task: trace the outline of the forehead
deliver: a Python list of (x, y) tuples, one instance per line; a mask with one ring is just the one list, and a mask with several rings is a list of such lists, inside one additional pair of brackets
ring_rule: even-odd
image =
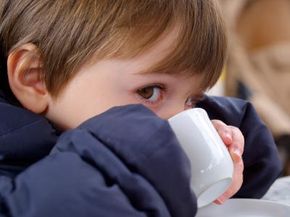
[[(196, 73), (192, 71), (178, 71), (178, 62), (169, 60), (168, 64), (164, 67), (159, 67), (160, 63), (167, 62), (168, 57), (174, 52), (180, 35), (180, 27), (176, 25), (166, 31), (147, 49), (137, 55), (124, 57), (116, 55), (117, 56), (99, 59), (103, 68), (110, 69), (119, 73), (120, 79), (123, 78), (136, 86), (144, 84), (145, 80), (152, 83), (152, 81), (159, 82), (164, 82), (173, 86), (180, 86), (181, 89), (186, 88), (188, 92), (201, 93), (204, 89), (204, 78), (202, 73)], [(99, 62), (97, 58), (90, 62), (92, 64)]]

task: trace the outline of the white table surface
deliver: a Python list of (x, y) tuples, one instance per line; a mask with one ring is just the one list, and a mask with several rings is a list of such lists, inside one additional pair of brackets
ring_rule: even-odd
[(285, 176), (287, 177), (282, 177), (277, 179), (273, 184), (266, 194), (264, 196), (262, 199), (279, 202), (285, 204), (290, 205), (290, 176)]

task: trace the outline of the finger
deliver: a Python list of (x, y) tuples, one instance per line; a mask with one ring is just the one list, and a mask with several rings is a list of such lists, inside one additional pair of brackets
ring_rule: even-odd
[(233, 143), (229, 145), (229, 150), (232, 157), (234, 161), (239, 161), (244, 151), (244, 137), (241, 132), (237, 127), (232, 126), (228, 126), (231, 130)]
[(228, 125), (227, 125), (223, 122), (219, 120), (211, 120), (220, 137), (221, 137), (223, 141), (227, 146), (231, 144), (233, 140), (232, 138), (232, 134), (231, 130)]
[(214, 203), (219, 204), (223, 204), (226, 200), (230, 198), (239, 190), (242, 185), (243, 179), (243, 175), (244, 165), (242, 160), (237, 163), (236, 163), (234, 167), (234, 171), (235, 171), (233, 176), (233, 180), (230, 186), (226, 192), (217, 199), (214, 202)]

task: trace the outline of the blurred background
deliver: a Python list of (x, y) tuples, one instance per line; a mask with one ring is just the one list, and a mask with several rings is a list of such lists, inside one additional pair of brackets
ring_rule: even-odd
[(282, 175), (290, 175), (290, 0), (217, 0), (220, 2), (228, 29), (229, 41), (229, 56), (221, 77), (218, 82), (209, 92), (208, 94), (238, 97), (249, 101), (253, 104), (259, 114), (272, 133), (275, 140), (284, 165), (284, 170)]

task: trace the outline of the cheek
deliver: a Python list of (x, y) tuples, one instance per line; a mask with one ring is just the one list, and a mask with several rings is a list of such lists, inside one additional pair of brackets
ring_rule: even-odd
[(71, 90), (66, 92), (71, 94), (64, 94), (59, 98), (50, 104), (46, 117), (58, 126), (63, 129), (70, 129), (76, 127), (85, 121), (97, 115), (106, 111), (112, 107), (138, 103), (135, 97), (125, 91), (121, 92), (120, 91), (116, 92), (109, 90), (102, 89), (101, 91), (88, 91), (88, 92), (84, 90), (77, 92)]
[(82, 87), (74, 86), (70, 86), (63, 91), (60, 96), (50, 102), (48, 108), (46, 115), (47, 118), (59, 127), (63, 129), (69, 129), (77, 127), (80, 124), (90, 118), (101, 113), (106, 110), (108, 106), (102, 104), (103, 100), (105, 96), (99, 92), (95, 92), (94, 88)]

